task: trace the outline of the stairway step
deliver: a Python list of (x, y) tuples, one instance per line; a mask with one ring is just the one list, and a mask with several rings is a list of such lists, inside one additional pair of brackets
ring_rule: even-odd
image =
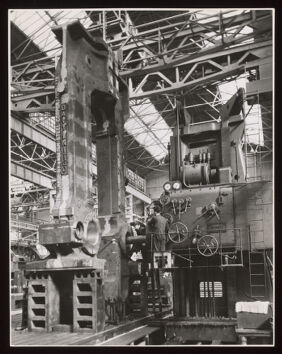
[[(168, 296), (165, 294), (159, 294), (161, 295), (156, 294), (154, 295), (155, 299), (157, 297), (167, 298)], [(146, 297), (150, 298), (153, 298), (153, 295), (151, 294)]]
[(254, 297), (259, 298), (265, 298), (265, 295), (253, 295)]
[(265, 285), (249, 285), (252, 287), (265, 287)]
[(265, 257), (263, 254), (259, 253), (251, 253), (250, 256), (251, 259), (254, 258), (264, 259)]

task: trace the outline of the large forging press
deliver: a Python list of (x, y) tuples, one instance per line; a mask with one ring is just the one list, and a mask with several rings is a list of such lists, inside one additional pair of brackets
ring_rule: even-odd
[[(90, 36), (80, 23), (78, 21), (52, 29), (56, 36), (62, 44), (62, 54), (57, 64), (55, 80), (56, 110), (56, 152), (57, 156), (56, 199), (52, 212), (53, 222), (39, 227), (39, 243), (45, 251), (45, 259), (27, 264), (26, 276), (28, 281), (28, 309), (27, 313), (29, 330), (53, 331), (62, 327), (75, 331), (88, 329), (94, 332), (103, 330), (105, 321), (105, 300), (124, 303), (127, 296), (127, 263), (125, 254), (127, 225), (125, 221), (124, 208), (125, 201), (123, 155), (122, 140), (124, 119), (128, 116), (128, 96), (127, 87), (118, 76), (118, 64), (117, 57), (108, 47), (102, 39)], [(92, 194), (93, 180), (92, 141), (96, 142), (97, 160), (98, 207), (99, 217), (95, 218)]]

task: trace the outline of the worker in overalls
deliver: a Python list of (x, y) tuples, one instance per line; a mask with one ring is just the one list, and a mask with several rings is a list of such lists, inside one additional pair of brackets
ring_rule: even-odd
[(155, 269), (153, 257), (154, 252), (164, 252), (166, 248), (168, 229), (168, 222), (166, 218), (161, 215), (161, 208), (159, 205), (155, 205), (153, 209), (154, 209), (154, 215), (147, 220), (146, 231), (146, 243), (147, 251), (146, 255), (147, 260), (147, 264), (151, 270), (151, 284), (152, 288), (153, 308), (153, 312), (155, 311), (155, 307), (158, 303), (159, 310), (161, 313), (162, 309), (161, 283), (160, 276), (160, 268), (165, 268), (165, 259), (163, 254), (159, 257), (157, 261), (158, 263)]
[(166, 248), (168, 229), (168, 222), (166, 218), (161, 215), (161, 208), (159, 205), (155, 205), (157, 206), (154, 206), (154, 215), (148, 219), (146, 227), (146, 234), (147, 238), (146, 239), (147, 249), (150, 250), (150, 254), (153, 252), (163, 252), (167, 249)]

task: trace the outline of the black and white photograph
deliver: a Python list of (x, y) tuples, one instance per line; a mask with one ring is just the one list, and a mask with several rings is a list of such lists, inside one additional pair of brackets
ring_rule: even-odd
[(176, 347), (275, 347), (274, 246), (274, 110), (275, 8), (217, 8), (8, 8), (8, 61), (9, 247), (10, 347), (122, 347), (139, 346), (157, 348)]

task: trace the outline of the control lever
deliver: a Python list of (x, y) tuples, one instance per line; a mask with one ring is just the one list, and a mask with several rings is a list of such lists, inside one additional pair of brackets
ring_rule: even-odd
[(186, 201), (185, 208), (185, 212), (186, 212), (188, 207), (190, 207), (191, 199), (192, 198), (186, 198), (185, 201)]
[(184, 213), (185, 212), (187, 211), (188, 203), (188, 199), (186, 197), (185, 201), (186, 201)]
[(211, 205), (210, 205), (212, 208), (218, 220), (220, 220), (219, 216), (216, 210), (216, 204), (215, 203), (211, 203)]
[(175, 204), (173, 204), (177, 201), (173, 199), (172, 201), (173, 211), (174, 209), (174, 214), (176, 214)]
[(180, 221), (181, 208), (181, 204), (185, 203), (184, 202), (183, 198), (182, 200), (181, 198), (179, 201), (179, 219)]

